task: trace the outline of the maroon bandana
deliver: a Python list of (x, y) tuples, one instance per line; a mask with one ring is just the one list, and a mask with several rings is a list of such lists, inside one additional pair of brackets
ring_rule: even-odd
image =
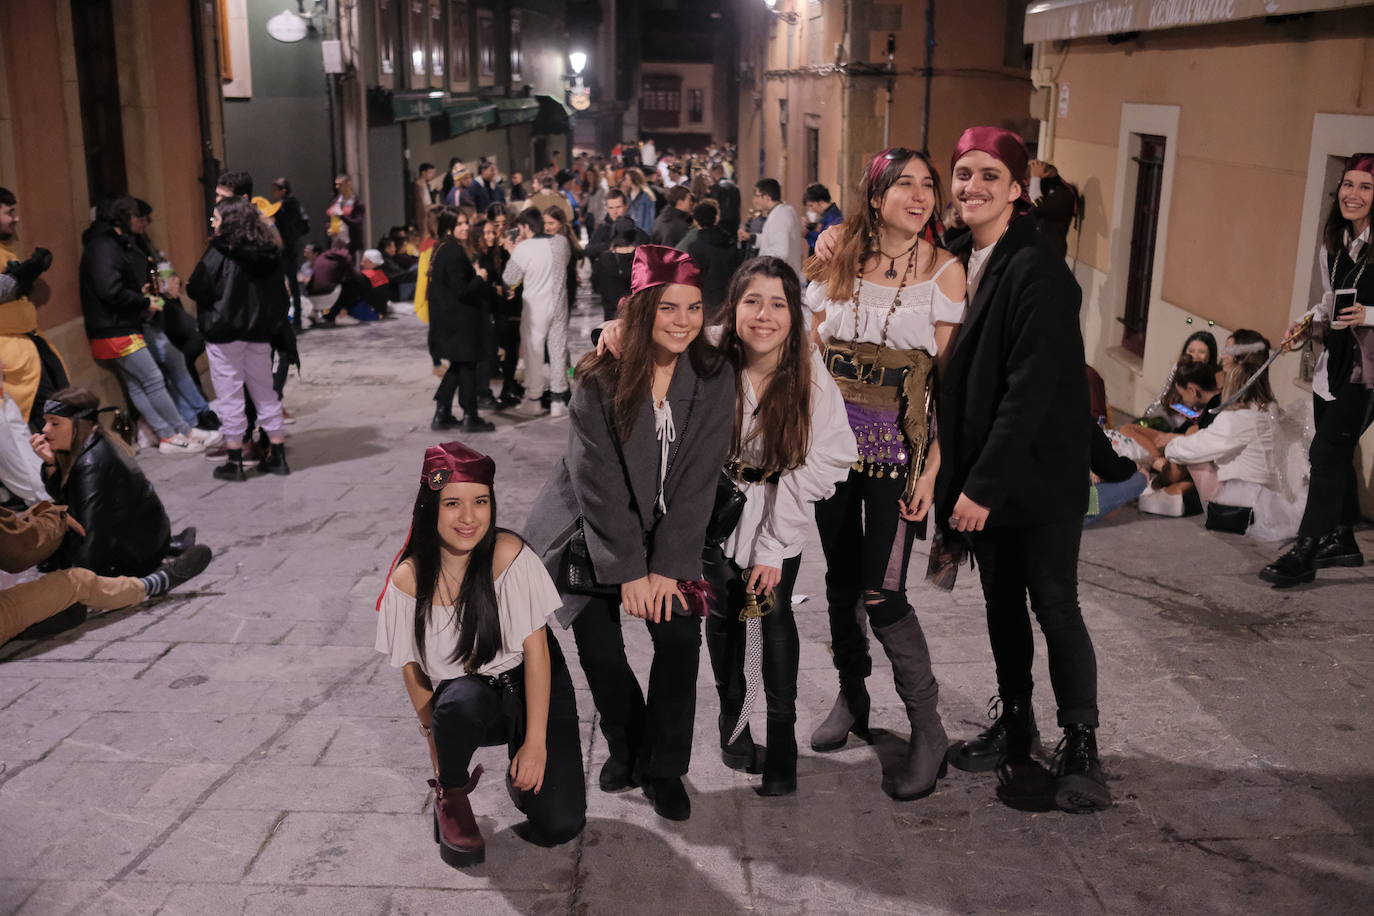
[(1346, 160), (1344, 167), (1344, 172), (1355, 171), (1359, 171), (1374, 174), (1374, 153), (1357, 153)]
[(433, 490), (442, 490), (447, 483), (478, 483), (490, 487), (494, 484), (495, 465), (493, 459), (455, 441), (429, 447), (425, 451), (421, 478)]
[(1021, 201), (1030, 204), (1028, 174), (1029, 155), (1024, 143), (1018, 135), (1006, 129), (989, 126), (967, 128), (956, 143), (951, 159), (951, 171), (960, 158), (972, 151), (984, 152), (998, 159), (1007, 167), (1013, 180), (1018, 182), (1022, 188)]
[(631, 271), (631, 295), (636, 294), (646, 289), (662, 285), (681, 284), (700, 288), (701, 283), (701, 271), (694, 259), (686, 253), (666, 246), (647, 244), (636, 248)]

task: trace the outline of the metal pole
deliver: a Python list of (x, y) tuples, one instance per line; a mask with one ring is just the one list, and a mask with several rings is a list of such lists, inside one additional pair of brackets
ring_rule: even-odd
[(886, 87), (887, 92), (884, 122), (883, 149), (891, 147), (890, 138), (891, 119), (895, 85), (895, 60), (896, 38), (895, 33), (888, 33), (886, 46), (888, 77)]
[(936, 44), (935, 35), (935, 0), (927, 0), (925, 16), (926, 24), (926, 36), (925, 65), (923, 69), (925, 83), (924, 88), (922, 143), (922, 151), (929, 156), (929, 139), (932, 93), (934, 54)]

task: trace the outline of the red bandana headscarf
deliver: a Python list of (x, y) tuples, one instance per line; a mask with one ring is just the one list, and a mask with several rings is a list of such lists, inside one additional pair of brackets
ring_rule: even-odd
[[(434, 491), (441, 491), (448, 483), (476, 483), (490, 487), (494, 486), (495, 464), (494, 459), (455, 441), (428, 447), (425, 452), (420, 480)], [(374, 608), (378, 611), (393, 572), (409, 543), (410, 531), (391, 564)]]
[(1012, 178), (1021, 185), (1020, 204), (1030, 205), (1028, 173), (1029, 154), (1024, 143), (1018, 135), (1006, 129), (989, 126), (967, 128), (956, 143), (951, 159), (951, 171), (962, 156), (973, 151), (985, 152), (1002, 162), (1008, 169)]
[(697, 287), (701, 285), (701, 270), (693, 258), (686, 253), (670, 247), (651, 244), (636, 247), (631, 274), (631, 295), (659, 285), (679, 284)]
[(1355, 171), (1359, 171), (1369, 173), (1374, 175), (1374, 153), (1361, 152), (1363, 153), (1357, 153), (1347, 159), (1344, 166), (1344, 172)]

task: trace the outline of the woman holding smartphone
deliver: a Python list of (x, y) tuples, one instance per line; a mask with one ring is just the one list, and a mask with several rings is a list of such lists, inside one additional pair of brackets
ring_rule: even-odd
[(1318, 265), (1326, 295), (1309, 315), (1313, 330), (1325, 345), (1313, 378), (1315, 432), (1309, 454), (1311, 466), (1307, 503), (1293, 548), (1261, 571), (1259, 577), (1277, 587), (1289, 587), (1314, 580), (1317, 568), (1363, 565), (1364, 559), (1352, 531), (1358, 516), (1357, 478), (1353, 465), (1355, 447), (1374, 417), (1374, 243), (1371, 239), (1371, 207), (1374, 203), (1374, 153), (1358, 153), (1347, 160), (1325, 224)]
[[(579, 364), (570, 406), (569, 449), (537, 498), (526, 529), (527, 539), (554, 571), (565, 602), (558, 619), (571, 625), (610, 753), (598, 780), (603, 791), (613, 792), (641, 784), (660, 816), (677, 821), (690, 817), (690, 801), (681, 781), (690, 764), (701, 635), (700, 618), (688, 612), (680, 583), (702, 579), (702, 550), (716, 486), (730, 443), (736, 378), (702, 336), (703, 311), (699, 268), (687, 254), (661, 246), (645, 245), (636, 250), (630, 295), (623, 305), (624, 349), (620, 359), (592, 353)], [(647, 700), (625, 654), (620, 609), (645, 621), (654, 647)]]

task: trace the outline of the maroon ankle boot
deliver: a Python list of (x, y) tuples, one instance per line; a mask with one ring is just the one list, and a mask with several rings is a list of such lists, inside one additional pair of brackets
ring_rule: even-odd
[(483, 771), (480, 765), (473, 770), (468, 783), (462, 787), (444, 788), (432, 779), (427, 782), (435, 791), (434, 811), (435, 839), (439, 845), (441, 857), (451, 867), (460, 868), (483, 863), (485, 856), (485, 844), (471, 807), (468, 797), (475, 788)]

